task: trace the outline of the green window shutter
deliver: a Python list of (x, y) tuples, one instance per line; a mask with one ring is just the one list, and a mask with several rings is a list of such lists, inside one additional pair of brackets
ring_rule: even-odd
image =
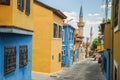
[(30, 0), (26, 0), (26, 7), (25, 14), (29, 16), (30, 14)]
[(0, 4), (6, 5), (10, 5), (10, 0), (0, 0)]
[(24, 9), (24, 0), (17, 0), (17, 6), (19, 10), (23, 11)]

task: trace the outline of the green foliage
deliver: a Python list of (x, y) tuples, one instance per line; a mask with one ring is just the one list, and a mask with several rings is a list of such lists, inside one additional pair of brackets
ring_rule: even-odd
[[(108, 18), (107, 21), (104, 17), (102, 20), (102, 23), (104, 23), (108, 22), (106, 23), (111, 22), (111, 19)], [(101, 26), (99, 24), (98, 29), (100, 30), (97, 30), (101, 33), (102, 33)]]
[(92, 43), (92, 44), (90, 48), (91, 50), (95, 50), (97, 47), (98, 45), (99, 47), (100, 43), (98, 39), (99, 38), (95, 38)]
[(98, 26), (98, 31), (101, 32), (102, 32), (101, 27), (102, 26)]
[(102, 20), (102, 23), (111, 22), (111, 19), (108, 18), (107, 21), (104, 17)]

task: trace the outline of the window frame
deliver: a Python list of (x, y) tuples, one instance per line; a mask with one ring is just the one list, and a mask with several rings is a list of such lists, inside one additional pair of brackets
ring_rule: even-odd
[(62, 27), (63, 26), (59, 25), (59, 38), (62, 38)]
[[(114, 80), (118, 80), (118, 65), (116, 61), (114, 60)], [(115, 76), (115, 73), (115, 69), (117, 69), (117, 72)], [(115, 77), (116, 75), (117, 77), (116, 79)]]
[[(4, 49), (4, 75), (6, 75), (14, 71), (15, 71), (16, 67), (16, 47), (14, 46), (5, 46)], [(14, 52), (13, 50), (14, 48)]]
[(64, 29), (62, 29), (62, 41), (64, 41), (64, 35), (65, 37), (64, 33)]
[(53, 38), (58, 38), (59, 37), (59, 33), (58, 30), (59, 32), (58, 28), (59, 28), (57, 24), (55, 23), (53, 23), (53, 31), (54, 29), (53, 34)]
[(69, 40), (72, 41), (73, 39), (73, 32), (71, 30), (69, 33)]
[[(62, 39), (62, 29), (63, 29), (61, 25), (55, 22), (53, 23), (53, 39)], [(60, 30), (59, 27), (61, 27), (61, 37), (60, 37)], [(56, 30), (55, 30), (55, 26), (54, 25), (56, 25), (57, 28), (56, 28)], [(55, 36), (56, 33), (56, 36)], [(55, 32), (56, 31), (56, 32)]]
[(31, 6), (30, 0), (26, 0), (26, 8), (25, 13), (28, 17), (30, 14), (30, 4)]
[(60, 52), (58, 55), (58, 62), (61, 62), (62, 61), (62, 57)]
[[(119, 29), (119, 25), (118, 27), (119, 21), (118, 23), (119, 19), (119, 5), (120, 1), (119, 0), (115, 0), (114, 3), (114, 22), (113, 20), (114, 24), (114, 32), (117, 32)], [(116, 6), (117, 4), (118, 8), (117, 10)], [(116, 2), (117, 1), (119, 2)], [(116, 14), (116, 12), (117, 12), (117, 13)], [(118, 24), (115, 24), (116, 23)]]
[(5, 3), (4, 0), (0, 0), (0, 5), (10, 5), (10, 0), (7, 0)]
[(17, 0), (17, 8), (21, 11), (23, 12), (24, 10), (24, 2), (25, 4), (24, 0)]

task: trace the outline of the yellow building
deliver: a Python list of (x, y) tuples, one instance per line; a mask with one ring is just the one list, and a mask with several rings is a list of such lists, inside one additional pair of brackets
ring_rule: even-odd
[(34, 29), (33, 44), (33, 58), (31, 59), (33, 59), (32, 63), (33, 61), (32, 69), (33, 71), (38, 72), (51, 73), (59, 71), (62, 69), (61, 66), (61, 61), (62, 45), (62, 28), (64, 21), (62, 20), (66, 18), (66, 17), (61, 11), (51, 7), (47, 5), (36, 0), (34, 0), (34, 27), (35, 25)]
[[(1, 58), (0, 63), (0, 80), (31, 80), (31, 76), (32, 54), (32, 44), (33, 26), (33, 0), (0, 0), (0, 60)], [(24, 75), (23, 73), (24, 71)]]
[(120, 63), (120, 9), (119, 0), (112, 0), (112, 22), (113, 36), (112, 35), (113, 39), (113, 80), (120, 80), (120, 67), (119, 69)]
[[(6, 27), (15, 28), (16, 30), (16, 28), (28, 30), (33, 31), (33, 21), (32, 23), (33, 15), (33, 10), (31, 6), (33, 6), (33, 1), (31, 0), (30, 1), (28, 0), (24, 1), (24, 0), (11, 0), (9, 1), (10, 0), (3, 1), (5, 0), (1, 0), (0, 3), (1, 3), (0, 8), (1, 12), (0, 13), (0, 25)], [(24, 5), (25, 4), (24, 6), (22, 3), (22, 1), (23, 1)], [(27, 4), (28, 3), (30, 4)]]
[(110, 49), (110, 38), (111, 32), (110, 34), (111, 29), (110, 31), (111, 27), (111, 25), (109, 24), (105, 24), (104, 39), (104, 46), (102, 50), (107, 49), (105, 50)]

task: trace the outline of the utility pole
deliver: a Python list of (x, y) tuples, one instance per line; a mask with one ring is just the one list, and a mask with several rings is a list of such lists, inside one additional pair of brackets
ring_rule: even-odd
[(109, 2), (110, 1), (106, 0), (105, 5), (106, 3), (105, 7), (105, 11), (106, 21), (107, 24), (108, 12), (108, 6)]

